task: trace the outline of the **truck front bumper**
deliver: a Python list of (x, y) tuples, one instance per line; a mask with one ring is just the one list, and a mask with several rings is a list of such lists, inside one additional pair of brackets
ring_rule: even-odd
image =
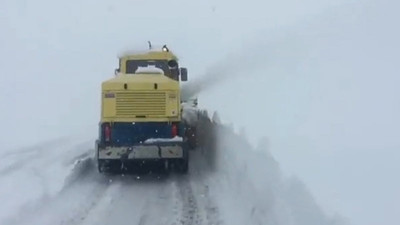
[(125, 160), (129, 160), (162, 159), (175, 159), (184, 158), (185, 153), (184, 152), (183, 142), (164, 142), (160, 143), (146, 143), (137, 145), (129, 146), (106, 146), (102, 147), (97, 145), (97, 153), (98, 159), (110, 160), (117, 159)]

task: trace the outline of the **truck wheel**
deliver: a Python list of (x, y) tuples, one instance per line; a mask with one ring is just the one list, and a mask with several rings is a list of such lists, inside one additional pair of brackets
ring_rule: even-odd
[(161, 175), (169, 175), (171, 169), (170, 165), (170, 161), (169, 160), (165, 160), (162, 164), (162, 167), (161, 165), (159, 172), (160, 170)]
[(106, 171), (106, 169), (104, 160), (98, 160), (97, 163), (98, 172), (101, 173), (105, 173)]
[(182, 159), (184, 160), (180, 160), (178, 163), (177, 168), (178, 172), (182, 174), (186, 174), (188, 171), (189, 167), (188, 163), (189, 165), (188, 159)]

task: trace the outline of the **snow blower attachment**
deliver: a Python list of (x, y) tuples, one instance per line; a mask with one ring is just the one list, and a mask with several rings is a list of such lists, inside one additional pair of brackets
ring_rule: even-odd
[(119, 66), (114, 77), (102, 83), (101, 114), (101, 120), (99, 124), (99, 136), (96, 142), (96, 155), (99, 173), (105, 172), (111, 168), (126, 168), (132, 164), (161, 163), (165, 169), (173, 168), (179, 172), (184, 173), (188, 171), (189, 156), (188, 149), (195, 147), (194, 134), (195, 129), (183, 120), (183, 108), (180, 97), (180, 81), (187, 81), (187, 69), (179, 67), (178, 59), (165, 45), (158, 50), (154, 49), (149, 42), (149, 51), (135, 54), (126, 54), (119, 58)]

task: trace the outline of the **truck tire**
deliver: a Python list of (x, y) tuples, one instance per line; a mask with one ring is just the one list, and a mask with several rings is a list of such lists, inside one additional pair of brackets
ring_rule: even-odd
[(97, 163), (97, 168), (99, 173), (105, 173), (106, 171), (105, 163), (104, 160), (99, 160), (98, 158)]
[(174, 171), (180, 174), (186, 174), (188, 171), (188, 161), (184, 159), (178, 159), (180, 160), (176, 160), (174, 164)]
[(180, 164), (178, 168), (179, 173), (185, 174), (188, 173), (189, 167), (188, 163), (189, 165), (189, 163), (187, 159), (183, 160), (180, 163)]
[(187, 151), (183, 159), (178, 160), (177, 165), (177, 172), (183, 174), (184, 174), (188, 173), (189, 167), (189, 156)]

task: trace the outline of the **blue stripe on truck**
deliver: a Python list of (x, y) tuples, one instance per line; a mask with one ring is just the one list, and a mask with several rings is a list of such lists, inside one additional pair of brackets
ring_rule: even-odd
[[(111, 142), (106, 145), (119, 146), (127, 146), (137, 144), (143, 142), (148, 139), (153, 138), (172, 138), (172, 125), (165, 122), (138, 122), (134, 123), (122, 122), (114, 122), (111, 127)], [(104, 128), (107, 123), (103, 123), (100, 127), (100, 143), (105, 144), (104, 137)], [(181, 131), (178, 133), (182, 133)], [(180, 129), (181, 127), (177, 128)]]

